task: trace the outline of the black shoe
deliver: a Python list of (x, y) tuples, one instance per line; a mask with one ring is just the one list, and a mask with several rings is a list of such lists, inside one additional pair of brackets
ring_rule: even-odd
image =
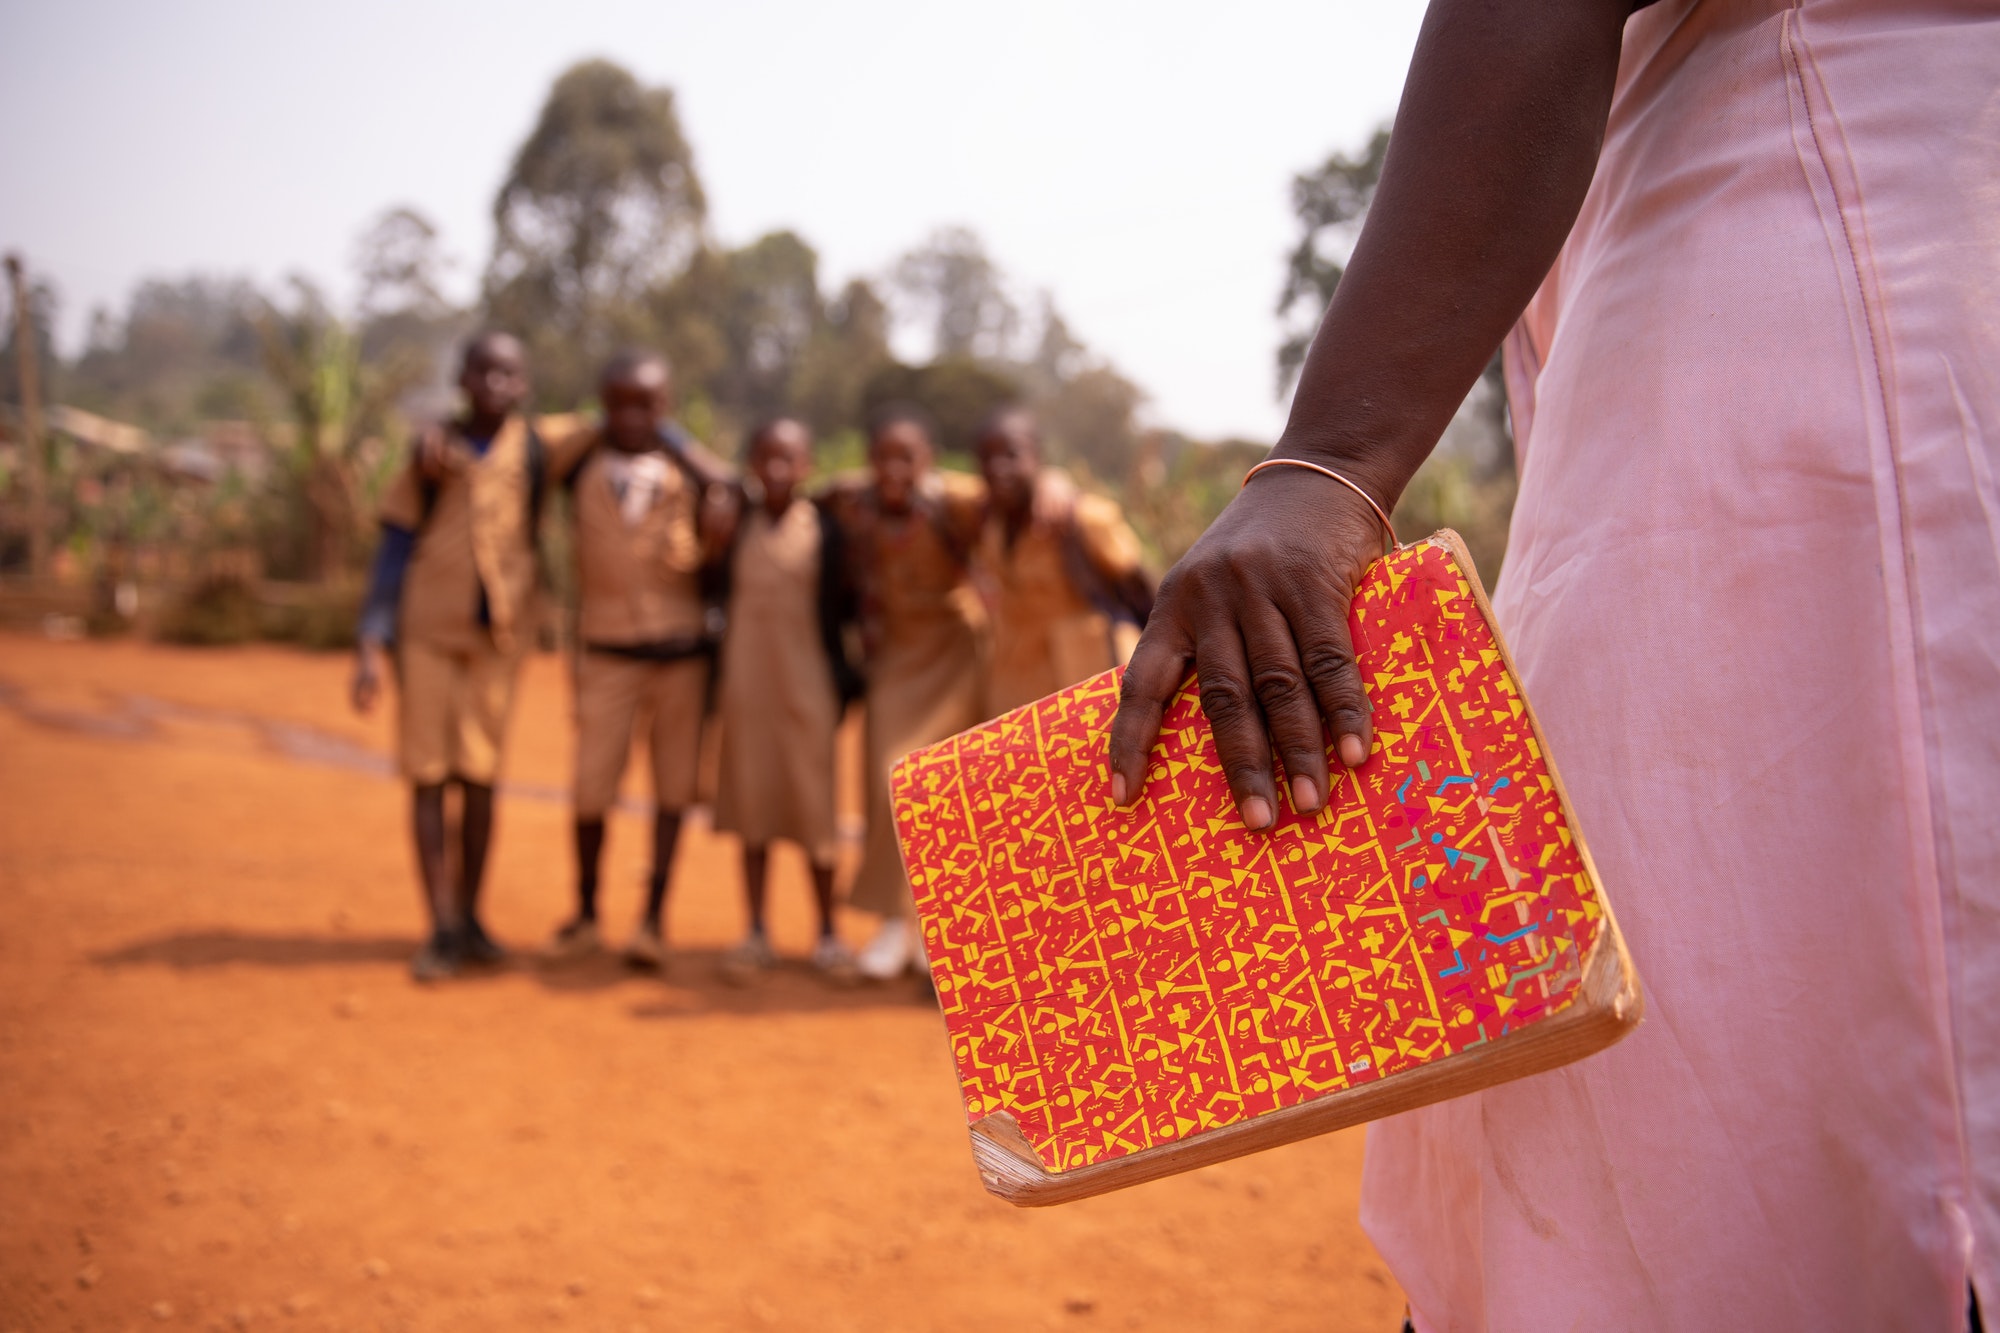
[(458, 975), (465, 961), (464, 951), (459, 940), (450, 932), (438, 931), (410, 961), (411, 977), (422, 984), (449, 979)]
[(503, 966), (510, 961), (509, 952), (489, 935), (482, 923), (475, 918), (467, 921), (464, 932), (462, 949), (463, 961), (471, 965), (489, 967)]

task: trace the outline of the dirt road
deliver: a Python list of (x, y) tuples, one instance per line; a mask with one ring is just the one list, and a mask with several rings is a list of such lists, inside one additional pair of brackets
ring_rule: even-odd
[[(715, 958), (742, 930), (734, 845), (697, 827), (684, 844), (671, 920), (678, 960), (664, 981), (601, 964), (554, 972), (527, 967), (426, 991), (406, 979), (419, 921), (400, 790), (387, 775), (387, 722), (345, 712), (343, 660), (262, 649), (197, 652), (133, 644), (60, 643), (0, 636), (0, 1329), (72, 1328), (1021, 1330), (1393, 1330), (1402, 1300), (1354, 1222), (1362, 1138), (1350, 1132), (1057, 1210), (1018, 1212), (979, 1189), (937, 1014), (906, 989), (829, 992), (796, 965), (749, 993), (716, 981)], [(540, 940), (568, 901), (566, 702), (559, 659), (538, 658), (525, 681), (488, 896), (497, 933), (517, 946)], [(639, 817), (615, 817), (605, 893), (614, 929), (636, 912), (644, 834)], [(779, 950), (798, 957), (809, 938), (803, 867), (781, 858), (774, 893)]]

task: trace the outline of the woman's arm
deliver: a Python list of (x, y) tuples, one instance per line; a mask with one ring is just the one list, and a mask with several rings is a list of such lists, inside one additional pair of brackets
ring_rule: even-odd
[[(1489, 0), (1433, 0), (1422, 27), (1378, 188), (1358, 244), (1305, 362), (1287, 428), (1272, 456), (1314, 461), (1350, 477), (1389, 510), (1550, 267), (1581, 207), (1601, 148), (1630, 0), (1550, 0), (1529, 6)], [(1111, 743), (1114, 801), (1136, 800), (1164, 708), (1193, 667), (1238, 810), (1251, 828), (1267, 828), (1277, 816), (1272, 751), (1283, 761), (1297, 809), (1317, 810), (1329, 793), (1322, 720), (1332, 732), (1343, 764), (1356, 767), (1370, 752), (1369, 708), (1347, 629), (1347, 605), (1358, 578), (1381, 549), (1380, 523), (1361, 499), (1330, 479), (1296, 468), (1275, 468), (1251, 481), (1163, 582), (1154, 614), (1128, 669)]]

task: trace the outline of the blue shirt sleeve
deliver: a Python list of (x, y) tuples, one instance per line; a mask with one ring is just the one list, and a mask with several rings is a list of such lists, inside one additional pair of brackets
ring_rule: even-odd
[(383, 643), (394, 642), (404, 580), (415, 543), (415, 533), (400, 526), (384, 523), (357, 632), (361, 641)]

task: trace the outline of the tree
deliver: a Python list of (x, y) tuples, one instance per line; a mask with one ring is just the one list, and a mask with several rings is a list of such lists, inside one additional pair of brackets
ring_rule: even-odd
[[(30, 270), (24, 279), (26, 287), (27, 324), (33, 333), (34, 356), (41, 373), (40, 389), (44, 403), (50, 401), (55, 387), (50, 381), (51, 374), (60, 366), (53, 343), (59, 305), (58, 293), (48, 278)], [(4, 328), (0, 328), (0, 401), (18, 405), (22, 400), (19, 339), (20, 321), (14, 307), (10, 285), (4, 319)]]
[(1287, 276), (1275, 311), (1287, 331), (1277, 354), (1277, 393), (1281, 399), (1289, 392), (1337, 286), (1374, 195), (1391, 138), (1388, 126), (1380, 127), (1358, 157), (1335, 151), (1320, 167), (1293, 178), (1292, 206), (1301, 228), (1300, 238), (1288, 257)]
[[(1498, 575), (1517, 485), (1500, 355), (1496, 352), (1429, 458), (1406, 487), (1393, 516), (1402, 532), (1422, 533), (1449, 525), (1464, 537), (1489, 587)], [(1293, 206), (1302, 233), (1290, 256), (1277, 312), (1287, 331), (1277, 354), (1279, 396), (1289, 392), (1336, 290), (1375, 194), (1390, 141), (1390, 129), (1378, 129), (1365, 150), (1356, 156), (1335, 152), (1318, 168), (1293, 178)]]
[(422, 389), (401, 403), (405, 411), (422, 418), (443, 415), (453, 400), (452, 377), (455, 346), (468, 331), (469, 313), (452, 305), (443, 288), (454, 261), (445, 253), (438, 228), (420, 212), (406, 205), (387, 209), (358, 239), (353, 260), (359, 290), (354, 313), (362, 360), (371, 363), (410, 362), (411, 389)]
[(932, 326), (932, 359), (939, 361), (968, 358), (999, 360), (1009, 355), (1019, 328), (1019, 311), (1007, 294), (1003, 277), (976, 234), (962, 226), (941, 229), (898, 261), (894, 269), (894, 285)]
[(451, 261), (444, 253), (438, 228), (420, 212), (406, 205), (386, 209), (356, 242), (354, 266), (359, 283), (357, 314), (363, 322), (403, 313), (426, 317), (440, 316), (451, 309), (442, 289)]
[(726, 255), (726, 287), (719, 316), (727, 357), (712, 386), (717, 406), (748, 423), (751, 418), (791, 409), (790, 390), (802, 356), (825, 317), (817, 282), (818, 258), (814, 250), (793, 232), (780, 230)]
[(1138, 387), (1108, 364), (1088, 365), (1059, 383), (1050, 394), (1033, 404), (1053, 453), (1081, 463), (1098, 480), (1122, 485), (1132, 473), (1138, 437), (1135, 415), (1144, 395)]
[(539, 399), (550, 405), (569, 407), (588, 396), (596, 366), (618, 343), (642, 337), (650, 325), (645, 299), (688, 265), (702, 245), (707, 207), (690, 145), (682, 132), (671, 89), (643, 87), (626, 69), (595, 59), (573, 66), (554, 83), (534, 129), (519, 149), (494, 202), (495, 242), (483, 285), (489, 318), (525, 339), (531, 353)]
[(258, 327), (266, 306), (261, 293), (246, 279), (197, 274), (176, 280), (148, 279), (135, 287), (122, 318), (100, 310), (94, 315), (86, 350), (65, 376), (66, 395), (73, 404), (141, 425), (157, 434), (171, 436), (193, 430), (202, 419), (217, 416), (257, 417), (277, 409), (263, 377), (262, 345)]

